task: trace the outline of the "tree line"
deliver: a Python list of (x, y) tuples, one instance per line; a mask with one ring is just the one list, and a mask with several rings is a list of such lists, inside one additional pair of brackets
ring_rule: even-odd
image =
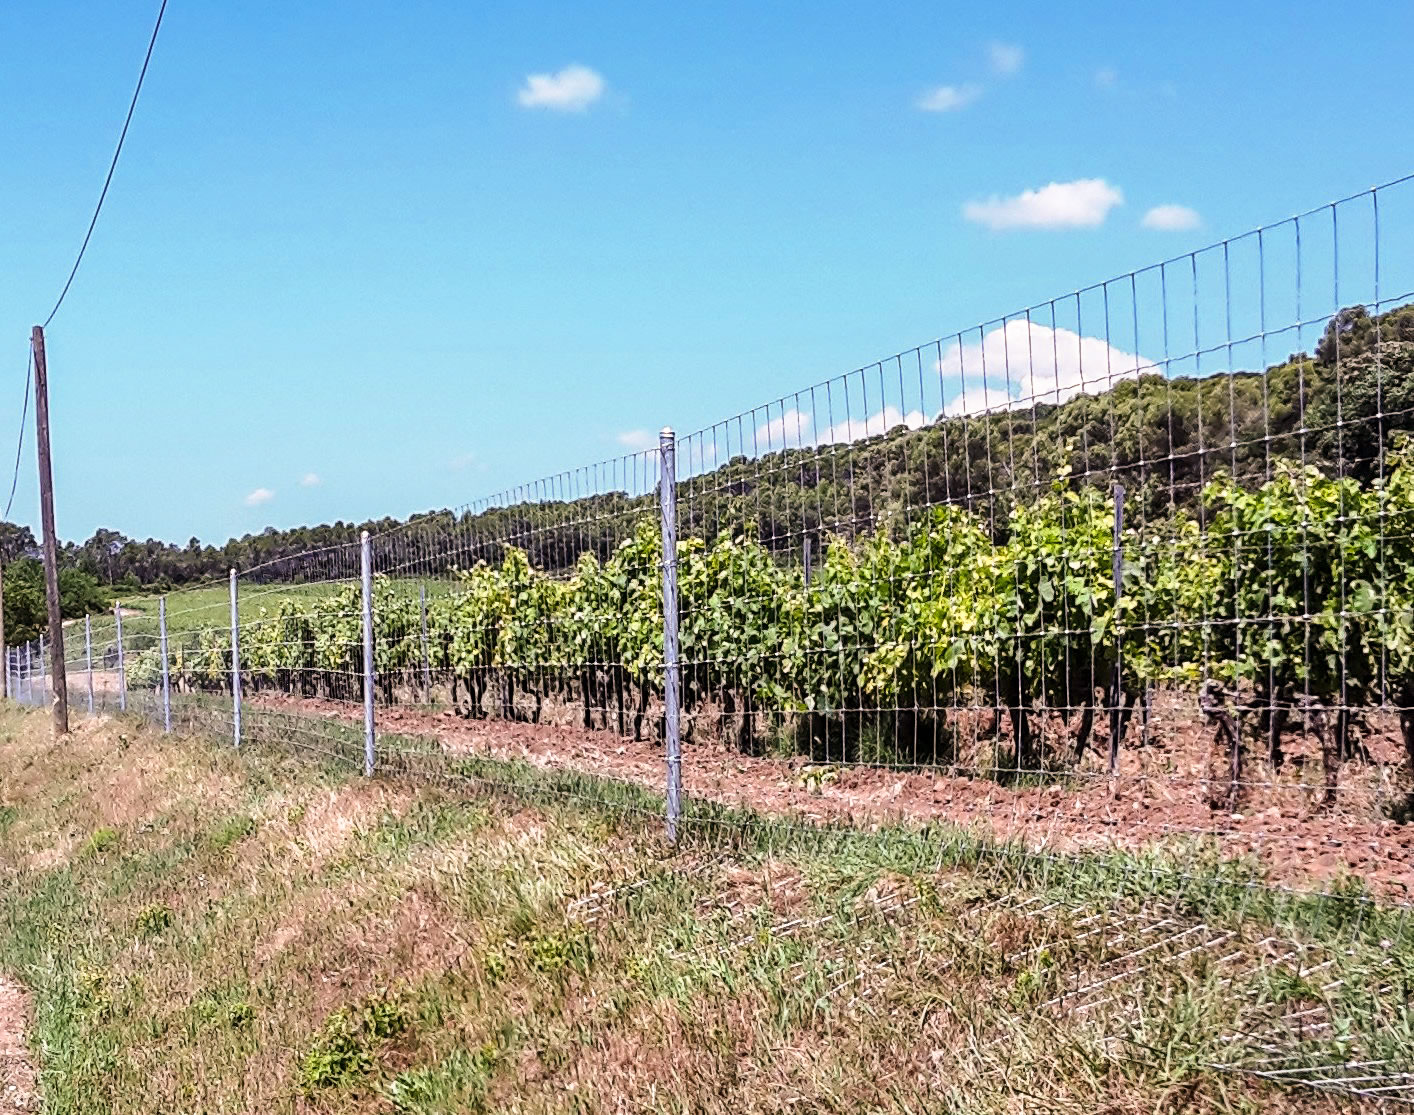
[[(706, 535), (747, 528), (773, 553), (795, 553), (809, 537), (818, 552), (827, 537), (856, 537), (908, 511), (944, 504), (968, 507), (1001, 532), (1014, 502), (1041, 494), (1062, 468), (1073, 476), (1126, 482), (1135, 512), (1159, 516), (1173, 503), (1202, 512), (1199, 492), (1222, 469), (1244, 484), (1264, 481), (1276, 457), (1300, 460), (1329, 474), (1371, 482), (1395, 433), (1414, 427), (1414, 307), (1413, 303), (1375, 316), (1358, 306), (1342, 310), (1329, 321), (1313, 355), (1298, 353), (1262, 372), (1237, 372), (1200, 378), (1148, 375), (1066, 401), (937, 419), (920, 429), (901, 429), (850, 443), (792, 448), (750, 459), (740, 456), (679, 485), (683, 531)], [(110, 589), (132, 593), (220, 579), (233, 567), (273, 581), (306, 577), (302, 554), (353, 547), (364, 529), (379, 537), (385, 562), (444, 568), (491, 556), (502, 541), (523, 547), (538, 568), (569, 570), (586, 551), (604, 561), (629, 534), (647, 499), (610, 491), (573, 500), (528, 503), (474, 513), (443, 510), (411, 517), (268, 529), (212, 546), (192, 537), (184, 546), (155, 539), (137, 540), (105, 527), (82, 543), (64, 543), (60, 561)], [(0, 561), (38, 554), (29, 528), (0, 523)], [(353, 574), (357, 560), (350, 550), (338, 575)]]

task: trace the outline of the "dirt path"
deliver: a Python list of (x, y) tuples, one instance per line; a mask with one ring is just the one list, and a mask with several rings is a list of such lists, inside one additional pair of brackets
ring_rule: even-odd
[[(1273, 883), (1321, 890), (1344, 874), (1357, 875), (1382, 896), (1398, 902), (1414, 901), (1414, 827), (1381, 818), (1352, 764), (1339, 809), (1323, 810), (1314, 803), (1309, 787), (1280, 783), (1249, 783), (1236, 811), (1209, 802), (1208, 750), (1195, 731), (1176, 733), (1173, 745), (1124, 752), (1121, 777), (1113, 781), (1085, 772), (1060, 784), (1010, 788), (994, 780), (919, 769), (905, 770), (851, 766), (813, 769), (801, 759), (764, 759), (705, 744), (684, 746), (684, 789), (689, 794), (781, 815), (857, 823), (946, 821), (989, 829), (997, 838), (1020, 841), (1033, 851), (1136, 850), (1178, 838), (1201, 836), (1215, 839), (1227, 856), (1249, 855), (1261, 861)], [(395, 707), (378, 709), (380, 729), (438, 738), (447, 755), (475, 754), (524, 760), (549, 769), (567, 767), (659, 788), (664, 782), (664, 761), (660, 744), (562, 725), (468, 720), (423, 708)], [(259, 706), (359, 722), (362, 706), (324, 699), (300, 699), (264, 693), (249, 698)], [(811, 770), (827, 774), (817, 782), (809, 777)]]
[(29, 1014), (29, 1003), (27, 994), (19, 985), (0, 975), (0, 1112), (25, 1112), (38, 1110), (35, 1072), (31, 1063), (25, 1035)]

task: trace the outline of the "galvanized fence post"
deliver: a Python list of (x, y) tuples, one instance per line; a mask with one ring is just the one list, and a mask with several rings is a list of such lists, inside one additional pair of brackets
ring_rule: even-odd
[(40, 703), (47, 703), (47, 695), (48, 691), (45, 661), (45, 642), (44, 635), (42, 632), (38, 638), (39, 676)]
[(164, 732), (171, 733), (170, 684), (168, 654), (168, 636), (166, 618), (166, 603), (165, 595), (159, 598), (159, 640), (160, 644), (162, 697), (164, 724)]
[(25, 649), (24, 675), (22, 679), (24, 695), (24, 702), (27, 706), (32, 703), (32, 665), (31, 654), (32, 642), (26, 641)]
[(667, 774), (667, 808), (666, 827), (669, 840), (676, 841), (681, 810), (682, 779), (681, 774), (678, 641), (678, 606), (676, 530), (675, 435), (669, 426), (660, 432), (660, 493), (662, 556), (662, 595), (664, 626), (664, 707)]
[(87, 613), (84, 618), (85, 636), (85, 660), (87, 680), (87, 711), (91, 717), (94, 712), (94, 689), (92, 659), (91, 618)]
[(231, 568), (229, 575), (232, 691), (233, 709), (233, 745), (238, 748), (241, 746), (242, 734), (241, 716), (242, 712), (239, 640), (238, 584), (236, 568)]
[(1113, 549), (1113, 574), (1116, 647), (1111, 690), (1109, 772), (1112, 777), (1118, 773), (1120, 734), (1122, 728), (1124, 699), (1122, 690), (1123, 674), (1123, 637), (1119, 622), (1119, 607), (1122, 590), (1123, 556), (1122, 552), (1125, 490), (1121, 484), (1117, 483), (1113, 486), (1114, 508)]
[(427, 610), (427, 594), (425, 584), (420, 584), (421, 653), (422, 659), (423, 703), (430, 703), (431, 697), (430, 657), (429, 652)]
[(372, 569), (370, 536), (368, 531), (363, 531), (361, 537), (361, 575), (363, 654), (363, 681), (365, 736), (364, 773), (366, 777), (373, 774), (375, 760), (375, 713), (374, 698), (375, 664), (372, 596)]
[(117, 651), (118, 689), (118, 699), (120, 711), (125, 711), (127, 706), (127, 690), (125, 666), (125, 655), (122, 628), (122, 610), (120, 602), (116, 602), (114, 607)]

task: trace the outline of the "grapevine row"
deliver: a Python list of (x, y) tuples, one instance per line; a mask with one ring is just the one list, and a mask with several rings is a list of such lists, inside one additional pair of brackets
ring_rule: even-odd
[[(1121, 738), (1156, 685), (1187, 688), (1231, 753), (1235, 786), (1246, 740), (1255, 740), (1271, 764), (1282, 763), (1282, 740), (1299, 723), (1320, 738), (1327, 794), (1334, 795), (1340, 762), (1358, 753), (1359, 724), (1369, 708), (1398, 706), (1406, 748), (1414, 762), (1414, 452), (1405, 447), (1391, 457), (1389, 473), (1367, 485), (1284, 461), (1255, 489), (1222, 475), (1205, 486), (1200, 504), (1128, 525), (1118, 537), (1118, 594), (1114, 496), (1062, 475), (1042, 498), (1012, 506), (1001, 530), (966, 509), (942, 506), (856, 541), (833, 540), (812, 573), (782, 565), (765, 546), (744, 535), (684, 539), (678, 549), (683, 704), (689, 733), (711, 724), (748, 752), (771, 742), (863, 761), (946, 761), (959, 710), (988, 710), (1007, 727), (1016, 770), (1055, 763), (1057, 756), (1038, 754), (1037, 719), (1054, 715), (1066, 724), (1074, 762), (1090, 747), (1097, 717)], [(427, 601), (426, 667), (463, 716), (539, 720), (547, 700), (574, 705), (585, 728), (612, 726), (623, 734), (654, 732), (662, 678), (661, 544), (656, 521), (646, 517), (606, 561), (584, 553), (568, 578), (537, 571), (520, 548), (457, 573), (453, 589)], [(360, 591), (352, 584), (314, 602), (287, 599), (244, 620), (241, 649), (243, 681), (251, 689), (352, 699), (362, 694)], [(379, 577), (374, 588), (376, 675), (382, 701), (424, 700), (422, 615), (407, 586)], [(173, 638), (170, 666), (177, 689), (218, 690), (229, 684), (229, 638), (211, 630)], [(155, 685), (161, 662), (153, 648), (133, 656), (130, 685)]]

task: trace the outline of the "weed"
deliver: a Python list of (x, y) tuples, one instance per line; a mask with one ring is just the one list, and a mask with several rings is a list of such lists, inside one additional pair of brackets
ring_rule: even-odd
[(300, 1077), (302, 1087), (307, 1092), (344, 1085), (370, 1073), (374, 1066), (373, 1056), (366, 1038), (346, 1008), (341, 1008), (327, 1019), (301, 1060)]
[(552, 976), (571, 968), (582, 971), (587, 968), (590, 956), (589, 938), (581, 932), (569, 932), (532, 937), (529, 942), (528, 954), (531, 966), (538, 971)]
[(216, 853), (224, 851), (253, 833), (256, 827), (254, 820), (246, 814), (237, 814), (225, 819), (208, 833), (203, 843), (207, 850)]
[(301, 1060), (300, 1077), (302, 1087), (307, 1092), (346, 1085), (372, 1073), (376, 1066), (377, 1053), (383, 1042), (401, 1032), (407, 1024), (406, 1014), (400, 1003), (372, 996), (356, 1008), (341, 1007), (326, 1019)]
[(159, 936), (172, 924), (173, 916), (172, 911), (165, 904), (153, 903), (142, 908), (134, 920), (134, 929), (139, 938), (147, 939)]
[(1320, 1002), (1323, 998), (1320, 990), (1286, 964), (1276, 964), (1264, 972), (1263, 989), (1270, 1001), (1280, 1004), (1298, 1002)]
[(118, 845), (120, 838), (118, 831), (112, 827), (104, 826), (93, 831), (80, 847), (77, 853), (77, 858), (81, 860), (96, 858), (113, 849)]
[(458, 1048), (434, 1064), (413, 1068), (398, 1075), (387, 1087), (385, 1094), (396, 1110), (414, 1115), (454, 1115), (483, 1112), (491, 1079), (500, 1057), (498, 1049), (490, 1043), (473, 1052)]

